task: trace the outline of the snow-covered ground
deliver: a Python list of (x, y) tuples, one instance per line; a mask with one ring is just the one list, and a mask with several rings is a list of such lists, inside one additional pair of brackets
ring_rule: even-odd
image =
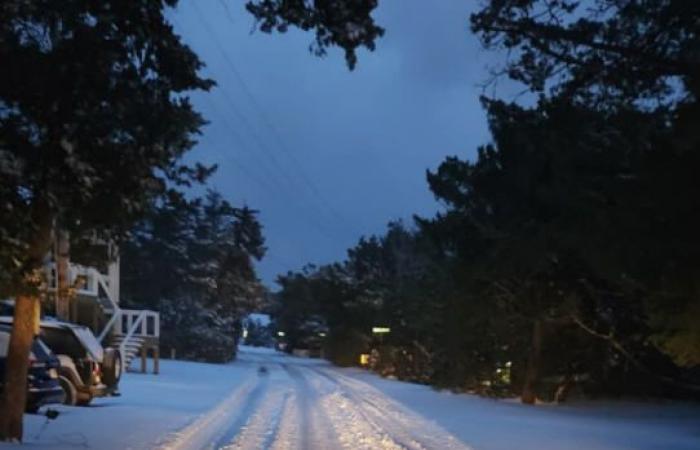
[[(237, 361), (229, 365), (213, 365), (163, 360), (161, 375), (126, 374), (122, 382), (123, 397), (96, 400), (90, 408), (59, 407), (62, 416), (47, 425), (41, 416), (27, 416), (24, 449), (65, 449), (86, 448), (106, 450), (139, 449), (382, 449), (565, 450), (574, 449), (597, 450), (628, 449), (651, 450), (700, 450), (700, 406), (675, 403), (589, 403), (572, 406), (534, 407), (436, 391), (428, 387), (382, 379), (361, 370), (335, 368), (321, 361), (289, 357), (270, 350), (243, 348)], [(267, 373), (259, 373), (260, 366), (267, 367)]]

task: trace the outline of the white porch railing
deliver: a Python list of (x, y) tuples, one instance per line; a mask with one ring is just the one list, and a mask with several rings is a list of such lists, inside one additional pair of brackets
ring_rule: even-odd
[(126, 335), (125, 339), (132, 336), (143, 337), (158, 338), (160, 329), (160, 318), (159, 313), (148, 310), (142, 310), (120, 309), (118, 314), (119, 318), (117, 322), (118, 324), (115, 330), (115, 335)]
[(125, 341), (129, 338), (133, 337), (148, 338), (159, 338), (160, 330), (160, 316), (158, 312), (147, 310), (140, 310), (122, 309), (117, 307), (112, 313), (110, 319), (98, 337), (101, 343), (107, 336), (112, 329), (115, 336), (123, 336)]
[[(83, 277), (84, 283), (75, 290), (77, 294), (98, 298), (103, 295), (110, 307), (104, 309), (111, 317), (97, 338), (102, 343), (113, 329), (115, 336), (124, 337), (122, 346), (132, 337), (147, 338), (158, 338), (160, 329), (160, 317), (158, 312), (147, 310), (133, 310), (120, 308), (118, 301), (110, 287), (110, 281), (109, 276), (103, 274), (94, 268), (71, 264), (69, 273), (70, 277), (70, 285), (74, 284), (78, 277)], [(57, 285), (56, 266), (53, 262), (47, 266), (48, 291), (55, 291)]]
[[(74, 285), (78, 277), (82, 277), (84, 282), (76, 288), (76, 293), (80, 295), (98, 297), (100, 294), (100, 287), (112, 305), (118, 304), (110, 285), (110, 281), (108, 276), (101, 273), (93, 267), (87, 267), (74, 264), (70, 264), (69, 269), (69, 284)], [(56, 263), (49, 263), (46, 268), (47, 272), (48, 288), (49, 291), (55, 291), (57, 287)]]

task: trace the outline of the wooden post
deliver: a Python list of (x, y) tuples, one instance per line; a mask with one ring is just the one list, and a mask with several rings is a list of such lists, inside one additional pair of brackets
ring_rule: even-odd
[(58, 230), (56, 234), (56, 268), (56, 291), (55, 314), (58, 319), (66, 321), (76, 320), (76, 318), (73, 314), (69, 290), (71, 284), (70, 275), (70, 244), (69, 233), (65, 230)]
[(109, 286), (111, 293), (113, 299), (118, 303), (120, 298), (120, 260), (118, 254), (118, 248), (115, 244), (110, 244), (110, 253), (109, 258), (116, 258), (110, 262), (108, 266), (108, 270)]
[(69, 317), (70, 318), (66, 320), (70, 322), (78, 323), (79, 316), (78, 303), (77, 298), (75, 299), (70, 299), (70, 296), (68, 301), (69, 307), (70, 312)]
[(147, 369), (147, 348), (145, 345), (141, 347), (141, 371), (142, 373), (146, 373)]
[(154, 374), (159, 374), (159, 361), (160, 357), (159, 353), (159, 348), (160, 347), (157, 346), (153, 347), (153, 356), (154, 360), (153, 371)]

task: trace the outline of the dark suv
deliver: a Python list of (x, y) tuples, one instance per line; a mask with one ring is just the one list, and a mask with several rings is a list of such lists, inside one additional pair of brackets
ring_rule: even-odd
[[(52, 320), (42, 320), (40, 328), (40, 338), (56, 355), (60, 362), (59, 377), (59, 382), (65, 394), (65, 404), (86, 406), (90, 404), (93, 398), (118, 395), (118, 385), (122, 370), (121, 358), (118, 350), (113, 348), (104, 349), (89, 328), (83, 326)], [(13, 318), (1, 317), (0, 323), (11, 323)]]
[[(47, 346), (37, 336), (32, 343), (30, 357), (30, 365), (27, 383), (27, 401), (26, 408), (27, 412), (35, 413), (43, 405), (58, 403), (64, 403), (64, 392), (58, 381), (60, 366), (59, 361)], [(0, 392), (4, 384), (7, 353), (11, 331), (11, 325), (0, 325)]]

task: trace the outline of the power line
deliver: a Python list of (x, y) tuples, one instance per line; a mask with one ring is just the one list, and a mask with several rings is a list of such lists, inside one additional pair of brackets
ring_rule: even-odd
[[(298, 200), (289, 191), (279, 184), (277, 184), (279, 189), (277, 190), (266, 182), (264, 178), (259, 178), (238, 159), (234, 158), (228, 151), (224, 156), (228, 159), (252, 180), (259, 184), (262, 188), (276, 197), (281, 193), (293, 201)], [(317, 222), (313, 220), (310, 216), (301, 214), (307, 219), (308, 223), (313, 225), (317, 231), (332, 242), (336, 242), (336, 237), (331, 235)], [(236, 133), (234, 128), (230, 126), (225, 128), (240, 142), (240, 136)], [(222, 154), (218, 147), (205, 133), (205, 137), (214, 147), (215, 151)], [(222, 115), (215, 107), (213, 111), (225, 118), (228, 116)], [(299, 218), (294, 213), (292, 217)], [(209, 104), (213, 107), (213, 101)], [(270, 180), (276, 180), (273, 176)], [(298, 206), (304, 206), (300, 204)]]
[[(301, 223), (307, 223), (319, 232), (325, 238), (335, 243), (338, 239), (326, 231), (326, 226), (321, 222), (317, 222), (312, 215), (304, 214), (305, 206), (314, 206), (313, 203), (306, 205), (300, 199), (292, 194), (292, 190), (286, 189), (281, 182), (282, 178), (270, 174), (261, 176), (247, 165), (239, 158), (235, 158), (230, 149), (220, 149), (208, 134), (204, 134), (204, 139), (213, 146), (215, 151), (228, 160), (245, 176), (275, 197), (280, 195), (288, 197), (291, 201), (299, 204), (302, 209), (291, 219)], [(276, 169), (283, 172), (286, 180), (293, 184), (294, 180), (281, 168), (278, 160), (268, 151), (259, 135), (253, 131), (250, 123), (237, 106), (232, 96), (225, 87), (219, 86), (224, 96), (217, 97), (223, 99), (241, 120), (253, 137), (254, 143), (261, 148), (273, 165), (263, 164), (254, 167), (265, 172)], [(212, 113), (222, 119), (221, 123), (226, 123), (230, 126), (225, 126), (225, 131), (231, 135), (240, 145), (246, 145), (241, 134), (237, 131), (237, 127), (229, 115), (221, 112), (209, 95), (203, 95), (204, 100), (208, 102)], [(268, 254), (268, 261), (273, 260), (272, 262), (281, 267), (290, 267), (297, 266)], [(174, 16), (170, 19), (178, 25), (180, 29), (184, 29), (182, 25)], [(253, 156), (257, 156), (254, 151)]]
[[(218, 88), (223, 95), (223, 99), (233, 111), (253, 137), (254, 144), (258, 146), (268, 158), (272, 165), (268, 168), (266, 164), (260, 166), (273, 171), (268, 174), (268, 179), (278, 188), (278, 192), (280, 192), (297, 202), (304, 209), (304, 204), (300, 202), (298, 198), (291, 196), (290, 190), (286, 188), (280, 183), (281, 179), (272, 174), (276, 169), (284, 175), (286, 180), (291, 186), (295, 185), (294, 181), (289, 175), (281, 166), (279, 162), (265, 145), (263, 141), (260, 137), (252, 128), (251, 124), (237, 106), (235, 101), (229, 91), (223, 86), (219, 85)], [(233, 134), (236, 140), (243, 144), (243, 140), (240, 134), (236, 130), (236, 126), (230, 120), (229, 116), (221, 113), (208, 96), (204, 96), (215, 112), (225, 119), (229, 124), (227, 131)], [(309, 222), (313, 224), (317, 230), (329, 239), (336, 241), (337, 237), (333, 236), (327, 232), (320, 222), (312, 221), (309, 216)], [(181, 23), (177, 19), (173, 17), (173, 22), (177, 24), (180, 28), (183, 28)], [(314, 206), (314, 203), (308, 203), (309, 207)], [(238, 166), (240, 166), (240, 161), (238, 161)], [(248, 168), (247, 172), (252, 172)]]
[[(298, 160), (293, 153), (288, 150), (279, 132), (255, 97), (238, 69), (233, 61), (229, 56), (201, 10), (196, 2), (191, 2), (194, 8), (197, 16), (202, 26), (212, 38), (219, 52), (231, 70), (243, 91), (248, 98), (262, 120), (262, 123), (269, 129), (270, 133), (276, 141), (277, 145), (287, 156), (306, 186), (318, 199), (329, 212), (345, 226), (349, 223), (341, 214), (337, 212), (330, 202), (328, 202), (305, 172)], [(238, 112), (236, 107), (237, 113), (250, 129), (255, 139), (261, 142), (261, 147), (264, 147), (262, 140), (255, 132), (245, 116)], [(268, 153), (275, 164), (280, 165), (273, 153)], [(287, 171), (282, 170), (287, 176)]]
[(225, 0), (219, 0), (219, 2), (223, 8), (225, 12), (225, 14), (229, 21), (233, 24), (235, 24), (235, 21)]
[(243, 164), (237, 159), (232, 157), (231, 153), (221, 151), (214, 141), (206, 134), (203, 134), (204, 139), (208, 142), (211, 147), (223, 158), (227, 160), (233, 164), (239, 171), (252, 181), (256, 183), (264, 189), (274, 193), (274, 190), (267, 183), (264, 178), (259, 178)]
[[(277, 177), (270, 173), (266, 174), (267, 178), (255, 178), (258, 183), (265, 186), (266, 189), (271, 188), (270, 192), (287, 192), (286, 188), (281, 184), (279, 182)], [(228, 122), (228, 116), (222, 113), (211, 99), (209, 95), (204, 95), (204, 97), (213, 112), (223, 119), (222, 122)], [(207, 134), (206, 139), (215, 146), (215, 150), (219, 153), (235, 162), (238, 167), (245, 166), (238, 158), (233, 158), (230, 152), (223, 153)], [(244, 138), (236, 131), (236, 129), (231, 122), (226, 129), (241, 146), (245, 146)], [(259, 166), (266, 172), (268, 168), (264, 164)], [(252, 173), (252, 171), (247, 167), (242, 170)]]

